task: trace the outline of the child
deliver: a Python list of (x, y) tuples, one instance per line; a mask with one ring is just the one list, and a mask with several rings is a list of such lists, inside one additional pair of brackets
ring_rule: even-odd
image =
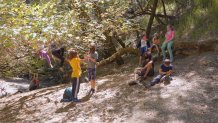
[(150, 83), (151, 86), (153, 86), (158, 83), (162, 81), (168, 80), (172, 78), (169, 76), (171, 76), (173, 72), (173, 68), (171, 64), (170, 65), (170, 60), (169, 59), (165, 59), (164, 62), (160, 67), (159, 71), (159, 75), (153, 79)]
[(154, 61), (152, 59), (151, 53), (149, 52), (147, 53), (146, 54), (146, 60), (143, 65), (143, 66), (144, 67), (136, 68), (134, 73), (135, 75), (135, 81), (138, 81), (138, 79), (140, 83), (142, 81), (148, 76), (153, 76), (154, 74)]
[(33, 73), (33, 77), (29, 87), (30, 92), (32, 90), (38, 89), (36, 88), (39, 88), (39, 82), (38, 77), (38, 73)]
[(141, 66), (142, 61), (142, 57), (144, 54), (145, 53), (148, 51), (147, 40), (148, 40), (146, 36), (144, 34), (141, 40), (141, 44), (140, 53), (139, 66)]
[(52, 66), (50, 58), (49, 56), (45, 50), (44, 51), (44, 46), (42, 45), (39, 50), (39, 54), (40, 58), (42, 58), (46, 59), (47, 62), (51, 68), (53, 68), (53, 64)]
[(79, 81), (81, 76), (82, 70), (81, 72), (81, 68), (80, 66), (81, 60), (78, 56), (76, 51), (75, 50), (71, 50), (69, 51), (68, 62), (69, 62), (71, 66), (73, 71), (71, 75), (72, 89), (72, 99), (70, 101), (76, 102), (80, 102), (80, 101), (77, 96), (79, 92), (80, 85), (80, 81)]
[(58, 48), (57, 48), (56, 44), (52, 43), (54, 44), (51, 44), (51, 51), (53, 56), (57, 58), (61, 61), (60, 63), (60, 67), (64, 67), (63, 66), (65, 60), (64, 56), (65, 48), (64, 47)]
[(90, 50), (87, 56), (86, 57), (86, 58), (88, 62), (88, 74), (89, 80), (91, 84), (91, 88), (89, 93), (95, 93), (96, 85), (96, 65), (98, 58), (98, 53), (96, 51), (96, 47), (95, 43), (91, 43), (90, 46)]
[(159, 47), (160, 43), (159, 36), (158, 38), (158, 33), (155, 33), (153, 37), (152, 42), (153, 43), (150, 49), (152, 49), (149, 51), (152, 51), (153, 48), (157, 48), (156, 49), (158, 53), (158, 57), (160, 54)]
[(174, 43), (173, 39), (174, 40), (175, 33), (174, 29), (172, 25), (168, 25), (167, 27), (167, 31), (165, 35), (165, 40), (162, 45), (161, 50), (162, 48), (163, 57), (163, 61), (166, 57), (166, 54), (165, 52), (166, 46), (169, 53), (170, 57), (170, 61), (173, 62), (173, 54), (172, 47)]

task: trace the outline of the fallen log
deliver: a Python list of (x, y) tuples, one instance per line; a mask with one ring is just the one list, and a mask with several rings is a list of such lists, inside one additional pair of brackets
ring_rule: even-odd
[(121, 57), (122, 55), (127, 54), (133, 54), (138, 55), (139, 53), (138, 49), (137, 49), (130, 47), (125, 47), (127, 48), (123, 48), (119, 50), (110, 57), (101, 61), (96, 65), (99, 67), (105, 65), (114, 61)]
[[(174, 47), (176, 55), (177, 54), (190, 55), (196, 53), (200, 53), (210, 51), (218, 51), (217, 46), (218, 48), (218, 40), (214, 39), (210, 39), (210, 40), (201, 41), (191, 42), (186, 42), (176, 41)], [(131, 47), (127, 47), (119, 50), (111, 56), (110, 57), (99, 62), (97, 64), (98, 67), (108, 64), (116, 60), (122, 56), (122, 55), (127, 54), (132, 54), (139, 55), (139, 50)]]

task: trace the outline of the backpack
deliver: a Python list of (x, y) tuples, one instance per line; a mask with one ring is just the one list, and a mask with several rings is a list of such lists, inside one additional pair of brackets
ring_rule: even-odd
[(63, 100), (62, 98), (61, 102), (70, 102), (68, 101), (72, 100), (72, 87), (67, 87), (67, 89), (66, 87), (63, 95)]

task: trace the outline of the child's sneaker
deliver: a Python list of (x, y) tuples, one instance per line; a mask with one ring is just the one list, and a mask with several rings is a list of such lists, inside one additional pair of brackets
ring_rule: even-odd
[(91, 95), (89, 94), (94, 94), (95, 93), (95, 89), (90, 89), (89, 93), (87, 94)]
[(69, 99), (61, 99), (60, 103), (61, 102), (71, 102), (73, 100)]
[(72, 102), (80, 102), (82, 101), (76, 98), (74, 98), (73, 97)]

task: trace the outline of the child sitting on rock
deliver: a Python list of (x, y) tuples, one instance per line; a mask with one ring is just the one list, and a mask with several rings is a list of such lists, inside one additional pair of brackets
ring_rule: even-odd
[(152, 42), (153, 43), (150, 49), (151, 53), (154, 48), (157, 50), (158, 54), (159, 57), (160, 53), (160, 49), (159, 51), (160, 43), (159, 37), (158, 33), (155, 33), (153, 37)]
[(139, 66), (141, 66), (142, 62), (142, 57), (148, 50), (148, 44), (147, 46), (148, 39), (145, 34), (144, 36), (143, 34), (143, 36), (141, 40), (140, 56), (139, 61)]
[(30, 92), (32, 90), (34, 90), (39, 88), (39, 86), (38, 73), (33, 73), (33, 77), (29, 87)]
[(150, 52), (146, 52), (148, 53), (145, 53), (145, 60), (143, 64), (143, 67), (136, 68), (134, 72), (134, 81), (130, 83), (129, 84), (129, 85), (133, 85), (137, 83), (141, 84), (143, 81), (144, 80), (148, 77), (146, 76), (153, 76), (154, 74), (154, 62), (152, 58), (152, 56)]

